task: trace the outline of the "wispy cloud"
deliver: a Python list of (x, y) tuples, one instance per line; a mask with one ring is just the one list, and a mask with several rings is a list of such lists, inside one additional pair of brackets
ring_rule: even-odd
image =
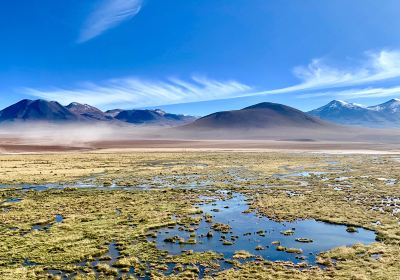
[(78, 39), (78, 43), (82, 43), (92, 39), (98, 36), (107, 30), (116, 26), (123, 22), (128, 20), (132, 18), (140, 12), (142, 5), (142, 0), (102, 0), (98, 8), (93, 11), (89, 16), (84, 25), (81, 31)]
[(141, 107), (166, 105), (180, 103), (203, 101), (236, 97), (243, 96), (252, 91), (252, 87), (233, 80), (224, 81), (220, 81), (198, 76), (194, 76), (189, 80), (184, 80), (175, 78), (171, 78), (164, 81), (153, 81), (134, 78), (112, 79), (99, 84), (87, 82), (73, 89), (64, 89), (60, 88), (44, 89), (24, 88), (23, 91), (29, 95), (49, 100), (56, 100), (64, 104), (76, 101), (97, 106), (106, 106)]
[(303, 94), (296, 96), (299, 98), (308, 98), (324, 96), (337, 97), (343, 97), (347, 99), (366, 98), (389, 97), (396, 97), (400, 96), (400, 85), (395, 87), (379, 87), (373, 88), (375, 87), (361, 88), (354, 88), (342, 90), (331, 91), (321, 92), (316, 92)]
[(383, 50), (379, 52), (370, 52), (366, 53), (366, 57), (358, 65), (349, 67), (337, 67), (329, 65), (322, 59), (315, 59), (307, 66), (302, 66), (294, 68), (294, 73), (301, 83), (292, 86), (255, 93), (259, 95), (264, 94), (274, 94), (287, 93), (299, 91), (311, 90), (328, 89), (370, 84), (400, 77), (400, 52), (392, 50)]
[(256, 90), (252, 87), (234, 80), (220, 81), (198, 76), (194, 76), (187, 80), (172, 78), (164, 80), (149, 80), (133, 77), (113, 79), (98, 83), (86, 82), (70, 88), (23, 88), (25, 94), (49, 100), (57, 100), (64, 104), (75, 101), (103, 107), (139, 107), (156, 106), (231, 98), (250, 96), (291, 93), (296, 92), (296, 98), (309, 98), (325, 96), (337, 97), (346, 97), (346, 99), (394, 96), (400, 96), (400, 87), (387, 87), (377, 86), (377, 84), (392, 79), (400, 78), (400, 52), (384, 50), (376, 53), (368, 52), (364, 61), (349, 67), (334, 67), (319, 59), (315, 59), (307, 67), (295, 67), (294, 72), (301, 82), (296, 85), (288, 87), (264, 91)]

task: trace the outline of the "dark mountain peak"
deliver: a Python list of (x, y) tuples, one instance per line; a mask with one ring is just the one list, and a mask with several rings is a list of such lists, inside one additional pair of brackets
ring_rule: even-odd
[(145, 109), (143, 110), (135, 109), (133, 110), (124, 110), (115, 115), (116, 119), (130, 123), (137, 124), (144, 124), (167, 125), (174, 125), (185, 124), (195, 120), (195, 118), (191, 116), (187, 116), (168, 113), (158, 109), (154, 110)]
[(211, 129), (229, 129), (238, 130), (255, 129), (280, 128), (290, 127), (291, 128), (313, 128), (326, 126), (330, 125), (318, 119), (308, 115), (294, 108), (276, 103), (265, 102), (254, 105), (238, 110), (219, 112), (214, 113), (199, 119), (185, 127), (190, 128)]
[(243, 108), (242, 110), (257, 109), (268, 109), (278, 111), (296, 110), (298, 110), (293, 108), (282, 104), (269, 102), (264, 102)]
[(18, 102), (8, 107), (15, 106), (38, 106), (43, 105), (41, 106), (46, 106), (49, 104), (57, 104), (61, 106), (63, 106), (62, 105), (55, 101), (49, 101), (42, 99), (30, 100), (32, 99), (23, 99)]
[(19, 101), (12, 105), (6, 108), (14, 107), (12, 108), (20, 108), (25, 107), (32, 103), (33, 102), (35, 101), (33, 100), (27, 99), (23, 99)]
[(55, 101), (47, 101), (42, 99), (34, 100), (24, 99), (0, 111), (0, 121), (70, 121), (79, 120), (79, 116), (71, 112), (59, 103)]
[[(35, 100), (27, 99), (23, 99), (18, 102), (14, 104), (24, 104), (33, 102)], [(42, 99), (38, 99), (37, 101), (41, 100)]]

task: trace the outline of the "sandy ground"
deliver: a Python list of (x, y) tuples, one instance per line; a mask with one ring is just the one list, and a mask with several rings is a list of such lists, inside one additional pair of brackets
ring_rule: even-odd
[(372, 154), (400, 154), (400, 144), (390, 144), (359, 142), (339, 142), (317, 141), (308, 142), (306, 141), (287, 141), (265, 140), (150, 140), (129, 140), (107, 141), (95, 141), (89, 142), (79, 145), (49, 145), (37, 143), (30, 145), (16, 139), (10, 140), (0, 139), (0, 153), (6, 154), (15, 153), (46, 153), (69, 152), (153, 152), (165, 151), (167, 152), (198, 151), (213, 151), (260, 152), (284, 152), (303, 153), (301, 152), (316, 153), (347, 154), (355, 153)]
[(200, 151), (228, 151), (232, 150), (239, 151), (268, 151), (315, 152), (325, 152), (346, 153), (350, 152), (377, 153), (400, 153), (400, 145), (390, 144), (363, 143), (359, 142), (322, 142), (287, 141), (265, 140), (195, 140), (191, 141), (167, 140), (140, 140), (136, 141), (107, 141), (91, 143), (96, 150), (105, 151), (132, 150), (133, 151), (144, 150), (148, 151), (155, 150), (159, 151), (163, 150), (178, 151), (184, 150), (189, 151), (195, 150)]

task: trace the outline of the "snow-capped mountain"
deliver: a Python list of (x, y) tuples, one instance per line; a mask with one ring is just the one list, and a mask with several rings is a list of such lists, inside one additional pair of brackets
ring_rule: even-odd
[(331, 101), (326, 105), (311, 111), (307, 113), (316, 116), (322, 119), (341, 124), (352, 125), (357, 125), (371, 127), (400, 127), (400, 99), (393, 99), (382, 104), (368, 107), (358, 104), (335, 100)]
[(318, 109), (324, 109), (322, 110), (331, 109), (333, 110), (338, 109), (340, 110), (345, 109), (362, 109), (366, 107), (362, 105), (354, 103), (350, 103), (340, 100), (334, 100), (332, 101), (326, 105)]
[(394, 98), (396, 99), (392, 99), (384, 103), (378, 105), (367, 107), (370, 109), (376, 111), (390, 113), (396, 114), (399, 113), (400, 115), (400, 99)]

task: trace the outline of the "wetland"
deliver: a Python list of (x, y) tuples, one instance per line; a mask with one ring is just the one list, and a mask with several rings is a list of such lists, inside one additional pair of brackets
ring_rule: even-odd
[(278, 153), (224, 152), (118, 152), (112, 153), (87, 152), (43, 155), (2, 155), (0, 159), (0, 279), (281, 279), (397, 279), (400, 275), (400, 193), (398, 156), (386, 155), (345, 155)]

